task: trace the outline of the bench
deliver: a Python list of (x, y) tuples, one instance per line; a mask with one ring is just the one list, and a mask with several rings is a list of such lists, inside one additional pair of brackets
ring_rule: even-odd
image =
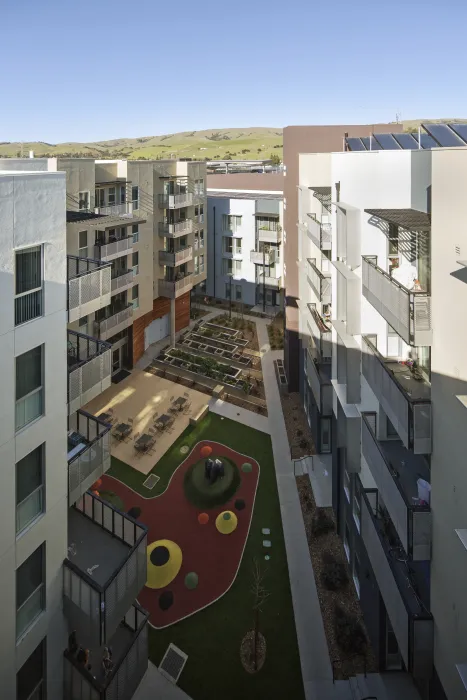
[(207, 414), (209, 410), (209, 406), (205, 405), (194, 415), (190, 417), (189, 421), (190, 425), (195, 425), (201, 421)]

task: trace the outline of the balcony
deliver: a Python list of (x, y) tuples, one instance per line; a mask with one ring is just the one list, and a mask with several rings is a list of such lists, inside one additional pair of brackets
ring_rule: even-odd
[(307, 270), (307, 275), (309, 283), (316, 295), (318, 300), (322, 303), (327, 304), (331, 303), (331, 275), (329, 272), (325, 273), (320, 270), (316, 264), (316, 259), (307, 259), (308, 263)]
[(257, 237), (259, 242), (274, 243), (280, 243), (282, 239), (282, 227), (278, 224), (270, 224), (270, 226), (266, 228), (257, 228)]
[(96, 215), (97, 214), (107, 216), (116, 216), (133, 215), (133, 202), (126, 202), (118, 204), (110, 204), (103, 206), (95, 207), (94, 211)]
[(170, 266), (174, 267), (187, 262), (193, 259), (193, 250), (192, 246), (187, 246), (182, 248), (175, 252), (162, 251), (161, 249), (159, 252), (159, 263), (162, 265)]
[(364, 491), (360, 481), (361, 501), (361, 535), (382, 597), (396, 637), (401, 654), (408, 672), (418, 679), (427, 679), (431, 677), (433, 666), (433, 618), (416, 592), (419, 587), (414, 581), (417, 565), (409, 567), (403, 557), (397, 555), (397, 551), (391, 546), (385, 531), (384, 521), (379, 517), (378, 492), (373, 490)]
[(107, 676), (103, 672), (101, 661), (103, 654), (103, 648), (94, 648), (90, 649), (91, 670), (89, 671), (72, 656), (68, 651), (64, 651), (64, 679), (65, 697), (70, 700), (130, 700), (146, 672), (148, 665), (148, 629), (147, 622), (149, 615), (135, 602), (122, 620), (109, 643), (112, 653), (113, 668)]
[(182, 193), (180, 194), (160, 194), (158, 198), (159, 209), (175, 209), (190, 206), (193, 204), (193, 193)]
[(252, 250), (250, 253), (250, 261), (254, 264), (268, 266), (278, 263), (279, 256), (276, 248), (267, 248), (263, 251)]
[(281, 289), (281, 277), (275, 277), (267, 274), (259, 273), (257, 279), (258, 280), (257, 284), (264, 285), (269, 288), (277, 290)]
[(382, 356), (368, 336), (362, 336), (362, 373), (386, 414), (397, 431), (405, 447), (413, 450), (415, 454), (430, 454), (432, 449), (431, 412), (431, 386), (421, 375), (417, 379), (407, 365), (402, 364), (396, 359)]
[(327, 223), (322, 223), (317, 220), (314, 215), (309, 213), (307, 216), (308, 218), (307, 225), (307, 229), (314, 244), (321, 250), (331, 250), (332, 242), (332, 233), (331, 224)]
[(158, 223), (158, 232), (160, 236), (164, 237), (177, 238), (181, 236), (187, 235), (193, 231), (193, 219), (186, 219), (181, 221), (175, 222), (167, 222), (163, 221)]
[(111, 345), (68, 329), (67, 350), (68, 374), (68, 413), (71, 414), (88, 403), (111, 385)]
[(99, 649), (105, 644), (110, 646), (113, 637), (147, 580), (147, 528), (88, 491), (68, 512), (68, 556), (64, 562), (64, 592), (63, 609), (69, 623), (69, 628), (76, 630), (78, 643), (87, 649)]
[(317, 310), (316, 305), (317, 304), (311, 303), (306, 306), (308, 306), (309, 314), (307, 322), (308, 329), (316, 350), (319, 354), (319, 358), (321, 362), (331, 362), (332, 358), (332, 332), (331, 328), (320, 315)]
[(331, 364), (320, 364), (317, 358), (313, 357), (313, 353), (309, 348), (306, 353), (306, 371), (308, 382), (321, 415), (326, 416), (332, 415), (333, 394), (333, 390), (331, 382)]
[(431, 527), (432, 521), (430, 505), (419, 498), (418, 479), (430, 482), (430, 470), (425, 460), (406, 449), (400, 440), (379, 440), (376, 436), (376, 413), (362, 413), (362, 453), (367, 463), (405, 551), (409, 557), (415, 561), (427, 560), (431, 559)]
[(193, 204), (203, 204), (207, 196), (205, 191), (201, 191), (199, 192), (194, 192), (193, 195)]
[(126, 236), (119, 239), (111, 239), (106, 243), (96, 243), (95, 248), (95, 256), (102, 261), (111, 261), (123, 255), (128, 255), (132, 253), (133, 243), (133, 236)]
[(362, 269), (362, 287), (363, 295), (407, 344), (415, 346), (429, 346), (432, 342), (431, 313), (431, 298), (428, 293), (421, 291), (410, 291), (400, 284), (368, 257), (363, 256)]
[(95, 321), (95, 330), (101, 340), (106, 340), (116, 334), (132, 325), (133, 307), (131, 304), (125, 304), (121, 305), (119, 304), (114, 306), (110, 306), (106, 309), (106, 313), (105, 317)]
[(80, 410), (69, 417), (68, 450), (67, 454), (68, 470), (68, 487), (69, 503), (75, 503), (99, 477), (110, 468), (110, 425), (89, 414)]
[(71, 323), (108, 305), (111, 298), (111, 265), (95, 260), (68, 255), (67, 260), (68, 292), (68, 321)]
[(184, 277), (177, 280), (173, 280), (159, 279), (158, 284), (158, 292), (159, 296), (163, 296), (171, 299), (175, 299), (189, 291), (192, 287), (193, 283), (193, 275), (189, 273)]
[(128, 289), (133, 286), (134, 279), (135, 273), (131, 270), (121, 270), (116, 276), (112, 277), (111, 282), (111, 293), (112, 295), (119, 292), (124, 291)]

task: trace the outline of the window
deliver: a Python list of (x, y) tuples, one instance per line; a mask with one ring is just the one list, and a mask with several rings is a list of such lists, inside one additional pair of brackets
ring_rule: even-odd
[(357, 597), (360, 598), (360, 576), (361, 568), (359, 559), (357, 554), (354, 552), (353, 556), (352, 569), (352, 575), (355, 587), (357, 593)]
[(96, 189), (95, 192), (95, 203), (96, 207), (104, 207), (105, 205), (105, 193), (104, 189)]
[(16, 360), (16, 429), (17, 431), (43, 414), (43, 346), (39, 346), (15, 358)]
[(200, 247), (204, 247), (204, 229), (201, 229), (199, 232), (199, 245)]
[(132, 261), (133, 275), (138, 275), (139, 271), (139, 252), (137, 251), (132, 253)]
[(108, 192), (108, 204), (110, 205), (114, 205), (116, 200), (116, 192), (115, 187), (109, 187)]
[(224, 245), (224, 253), (228, 254), (232, 254), (233, 252), (233, 239), (230, 237), (223, 237)]
[(40, 614), (45, 608), (45, 587), (44, 583), (45, 577), (45, 545), (43, 544), (16, 570), (16, 638), (19, 639), (34, 622)]
[(88, 191), (81, 191), (83, 192), (79, 192), (79, 210), (86, 210), (86, 211), (90, 209), (90, 192)]
[(222, 214), (222, 226), (224, 231), (230, 231), (235, 232), (241, 225), (242, 216), (236, 215), (232, 215)]
[(237, 277), (241, 272), (241, 260), (223, 259), (223, 274), (232, 274)]
[(44, 479), (44, 445), (40, 445), (16, 464), (16, 533), (18, 534), (34, 521), (43, 511), (44, 501), (43, 483)]
[(132, 226), (133, 243), (135, 243), (139, 241), (139, 226), (140, 225), (136, 224)]
[(79, 326), (80, 328), (87, 327), (88, 323), (88, 316), (84, 316), (79, 319)]
[(242, 299), (242, 285), (235, 285), (235, 298), (238, 302), (239, 301)]
[(121, 185), (120, 188), (120, 202), (121, 204), (125, 203), (126, 199), (126, 187), (125, 185)]
[(42, 246), (35, 246), (27, 249), (15, 251), (15, 327), (41, 316), (43, 313), (42, 265)]
[(194, 273), (196, 276), (199, 272), (199, 260), (198, 256), (195, 256), (194, 259)]
[(399, 251), (399, 233), (398, 226), (394, 224), (390, 223), (389, 225), (388, 238), (388, 251), (389, 255), (397, 255)]
[(204, 255), (200, 255), (199, 258), (199, 273), (203, 273), (204, 271)]
[(350, 532), (347, 523), (345, 523), (344, 532), (344, 541), (343, 543), (346, 556), (348, 561), (350, 562)]
[(88, 230), (78, 232), (78, 256), (84, 258), (88, 258)]
[(360, 491), (355, 482), (354, 488), (353, 505), (353, 517), (358, 531), (360, 534), (361, 520), (360, 521), (361, 514), (361, 500)]
[(138, 309), (139, 307), (139, 285), (134, 285), (132, 288), (132, 303), (133, 309)]
[(16, 675), (16, 681), (17, 689), (16, 696), (17, 700), (45, 700), (45, 668), (46, 640), (45, 637), (28, 658)]
[(139, 187), (137, 186), (132, 186), (132, 200), (134, 210), (139, 208)]
[(225, 283), (225, 295), (226, 299), (230, 299), (231, 285), (230, 283)]
[(350, 503), (350, 477), (348, 472), (346, 468), (344, 468), (343, 475), (343, 486), (346, 497), (348, 502)]

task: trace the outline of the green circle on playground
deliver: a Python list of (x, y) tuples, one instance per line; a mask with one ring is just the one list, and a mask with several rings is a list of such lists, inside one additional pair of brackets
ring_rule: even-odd
[(229, 512), (225, 512), (223, 515), (223, 519), (226, 520), (230, 520), (231, 518), (231, 514)]
[(185, 586), (190, 590), (191, 590), (195, 589), (198, 585), (198, 580), (199, 582), (198, 576), (196, 572), (189, 572), (185, 577)]
[(252, 467), (251, 463), (246, 462), (244, 463), (243, 463), (241, 468), (243, 473), (248, 473), (252, 472)]
[(227, 502), (234, 496), (240, 484), (241, 480), (240, 472), (235, 464), (223, 456), (219, 456), (224, 465), (224, 475), (221, 479), (219, 476), (213, 484), (205, 476), (205, 459), (200, 460), (191, 466), (187, 471), (184, 478), (184, 490), (186, 498), (193, 505), (202, 510), (214, 508)]
[(182, 447), (181, 445), (180, 452), (182, 454), (187, 454), (189, 450), (189, 447), (187, 445), (183, 445)]

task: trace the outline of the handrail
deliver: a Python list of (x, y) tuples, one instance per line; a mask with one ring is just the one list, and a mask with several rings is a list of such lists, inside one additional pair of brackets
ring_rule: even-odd
[(406, 287), (400, 283), (393, 277), (383, 269), (376, 264), (371, 258), (373, 258), (376, 256), (362, 256), (362, 259), (368, 264), (375, 269), (393, 284), (409, 295), (413, 295), (430, 297), (431, 295), (427, 291), (421, 290), (410, 290)]
[[(95, 416), (81, 409), (77, 409), (77, 423), (76, 430), (81, 436), (83, 432), (80, 428), (79, 417), (82, 416), (87, 419), (88, 424), (90, 420), (98, 425), (97, 431), (96, 437), (90, 440), (86, 437), (87, 442), (86, 450), (94, 444), (110, 431), (111, 425), (107, 423)], [(78, 452), (71, 460), (67, 460), (67, 464), (70, 465), (80, 457), (82, 453)]]
[[(103, 354), (112, 348), (111, 343), (106, 342), (70, 329), (67, 329), (68, 342), (72, 344), (73, 348), (77, 350), (78, 356), (80, 353), (80, 341), (87, 342), (89, 352), (89, 345), (93, 343), (96, 347), (94, 353), (90, 354), (84, 359), (77, 359), (77, 363), (68, 369), (70, 374), (79, 368), (83, 366), (95, 358)], [(70, 335), (76, 337), (77, 341), (76, 346), (71, 343), (73, 342), (69, 339)]]
[(330, 272), (324, 273), (317, 267), (316, 262), (316, 258), (314, 259), (310, 258), (306, 258), (308, 263), (318, 275), (320, 278), (322, 280), (331, 278), (331, 274)]
[(67, 281), (70, 281), (111, 266), (111, 262), (97, 260), (92, 258), (85, 258), (67, 254), (67, 263), (74, 261), (77, 269), (84, 264), (86, 265), (86, 269), (70, 276), (70, 272), (69, 265), (67, 265)]

